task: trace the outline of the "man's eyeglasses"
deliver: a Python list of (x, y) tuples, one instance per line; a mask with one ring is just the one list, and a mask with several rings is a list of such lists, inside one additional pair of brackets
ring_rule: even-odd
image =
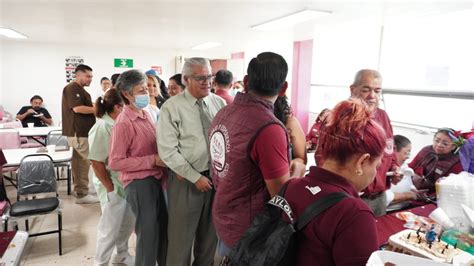
[(192, 79), (200, 83), (212, 82), (214, 78), (214, 76), (213, 75), (210, 75), (206, 76), (190, 76)]

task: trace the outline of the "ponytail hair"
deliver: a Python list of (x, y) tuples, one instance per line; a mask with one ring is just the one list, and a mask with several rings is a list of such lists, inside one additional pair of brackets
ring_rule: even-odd
[(410, 140), (406, 137), (402, 135), (394, 135), (394, 142), (397, 153), (398, 152), (403, 148), (411, 144)]
[(292, 115), (292, 111), (290, 106), (288, 102), (288, 99), (286, 95), (282, 96), (278, 96), (274, 104), (274, 115), (284, 124), (282, 125), (286, 125), (288, 121), (288, 118)]
[(384, 129), (375, 121), (371, 118), (371, 114), (364, 103), (360, 99), (351, 99), (340, 102), (332, 111), (329, 115), (326, 126), (321, 135), (321, 145), (323, 158), (336, 160), (339, 164), (345, 164), (353, 155), (361, 155), (366, 153), (370, 154), (370, 159), (373, 160), (381, 155), (386, 147), (386, 137)]
[(98, 97), (95, 104), (96, 108), (95, 115), (96, 117), (101, 118), (103, 117), (105, 113), (109, 113), (113, 111), (114, 106), (118, 104), (122, 106), (124, 102), (122, 98), (116, 89), (112, 88), (108, 90), (107, 90), (103, 97), (102, 96)]

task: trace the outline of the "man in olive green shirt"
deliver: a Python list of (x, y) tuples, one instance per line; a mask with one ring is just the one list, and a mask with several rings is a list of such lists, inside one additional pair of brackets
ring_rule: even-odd
[(190, 265), (192, 245), (194, 241), (194, 265), (213, 265), (213, 261), (217, 243), (217, 238), (212, 221), (212, 202), (214, 195), (209, 170), (208, 127), (213, 117), (225, 105), (225, 101), (220, 97), (210, 93), (212, 78), (210, 65), (208, 60), (203, 58), (191, 58), (186, 60), (183, 69), (183, 82), (186, 86), (184, 93), (179, 94), (167, 100), (162, 106), (158, 123), (157, 137), (160, 159), (175, 173), (170, 179), (168, 193), (168, 210), (169, 214), (168, 231), (169, 244), (168, 246), (167, 265)]

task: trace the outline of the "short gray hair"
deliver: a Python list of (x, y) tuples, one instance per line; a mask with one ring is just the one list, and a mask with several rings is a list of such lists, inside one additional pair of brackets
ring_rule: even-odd
[(380, 73), (376, 70), (368, 69), (362, 69), (357, 72), (354, 79), (353, 86), (358, 86), (362, 83), (362, 79), (363, 79), (365, 75), (372, 75), (373, 77), (382, 81), (382, 77)]
[(184, 76), (191, 76), (193, 73), (193, 67), (199, 66), (203, 67), (207, 67), (211, 72), (211, 68), (210, 61), (206, 58), (198, 57), (194, 57), (192, 58), (186, 58), (183, 66), (182, 73), (182, 82), (186, 87), (187, 85), (187, 84), (184, 78)]
[(120, 92), (127, 92), (131, 94), (132, 89), (137, 85), (147, 82), (147, 78), (145, 74), (141, 71), (133, 69), (134, 70), (129, 70), (122, 73), (118, 78), (116, 85), (117, 90)]

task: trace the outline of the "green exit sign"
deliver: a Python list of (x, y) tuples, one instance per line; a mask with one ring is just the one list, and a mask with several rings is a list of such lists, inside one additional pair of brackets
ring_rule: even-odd
[(133, 59), (115, 58), (114, 61), (114, 67), (121, 68), (133, 68)]

